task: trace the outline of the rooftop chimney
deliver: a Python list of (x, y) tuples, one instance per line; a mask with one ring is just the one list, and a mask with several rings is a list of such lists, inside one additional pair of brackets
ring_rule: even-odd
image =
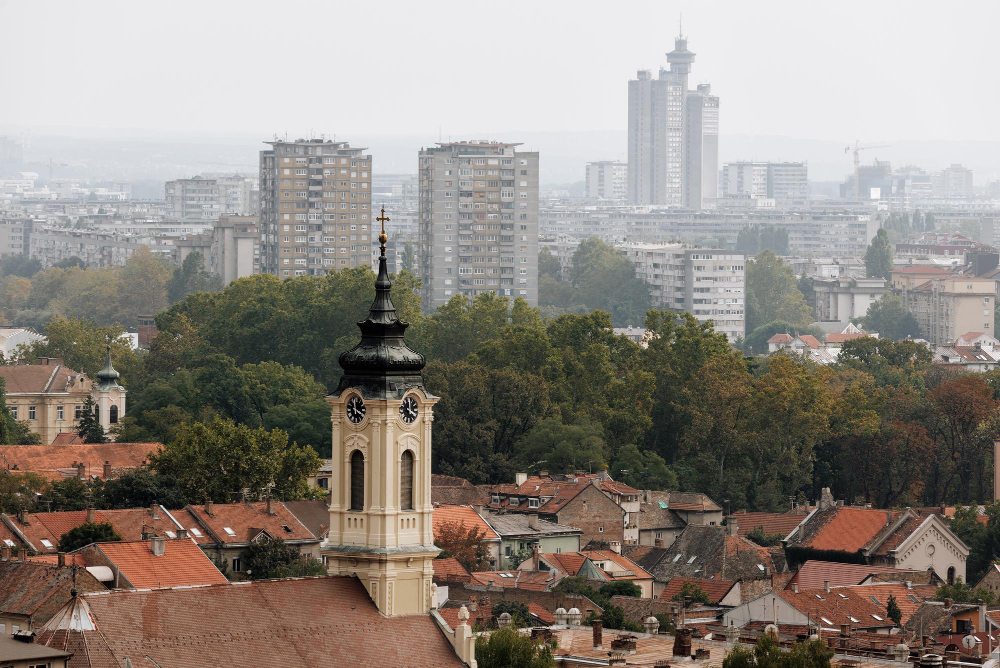
[(179, 528), (176, 532), (176, 535), (178, 539), (184, 539), (188, 538), (188, 534), (187, 529), (183, 528)]
[(906, 589), (912, 589), (912, 582), (911, 580), (907, 580), (903, 582), (905, 583)]
[(270, 494), (265, 497), (265, 511), (267, 515), (273, 515), (275, 514), (273, 510), (272, 501)]
[(158, 512), (159, 508), (158, 504), (154, 500), (150, 506), (150, 512), (153, 519), (158, 520), (159, 518)]
[(0, 548), (0, 560), (4, 561), (8, 561), (11, 557), (11, 548), (5, 545)]
[(112, 468), (109, 461), (105, 460), (103, 467), (103, 478), (110, 481), (112, 473)]
[(654, 541), (654, 546), (657, 547), (664, 547), (664, 542), (662, 538), (655, 538)]
[(592, 622), (593, 642), (593, 650), (602, 650), (602, 638), (603, 622), (600, 620), (595, 620)]
[(205, 503), (205, 510), (206, 514), (210, 516), (214, 515), (214, 510), (213, 503), (212, 499), (207, 499)]
[(821, 497), (818, 503), (818, 509), (821, 511), (829, 509), (835, 506), (834, 500), (831, 491), (829, 487), (824, 487), (821, 492)]
[(537, 513), (531, 513), (527, 515), (529, 529), (530, 528), (534, 530), (539, 530), (539, 517)]
[(150, 545), (152, 554), (156, 556), (163, 556), (165, 553), (165, 538), (161, 537), (153, 537), (150, 541)]
[(95, 513), (94, 508), (91, 506), (86, 508), (86, 523), (91, 524), (95, 523)]
[(86, 480), (87, 476), (84, 462), (77, 463), (77, 476), (82, 480)]
[(26, 562), (27, 560), (27, 548), (23, 547), (19, 549), (19, 557), (20, 561)]
[(793, 593), (797, 593), (799, 592), (798, 583), (792, 583), (792, 589)]
[(738, 536), (738, 526), (737, 521), (734, 516), (730, 515), (727, 520), (727, 536)]
[(515, 485), (519, 486), (525, 483), (527, 479), (527, 474), (522, 472), (517, 472), (515, 475)]
[(886, 513), (886, 525), (888, 526), (892, 521), (892, 510), (887, 508)]
[(828, 594), (831, 590), (831, 584), (829, 580), (825, 580), (823, 585), (825, 590)]
[(539, 562), (540, 546), (537, 542), (532, 545), (532, 571), (539, 571)]
[(952, 599), (950, 598), (945, 598), (944, 601), (944, 609), (946, 610), (950, 610), (952, 606)]
[(61, 551), (57, 552), (57, 566), (62, 567), (66, 565), (65, 562), (66, 553)]

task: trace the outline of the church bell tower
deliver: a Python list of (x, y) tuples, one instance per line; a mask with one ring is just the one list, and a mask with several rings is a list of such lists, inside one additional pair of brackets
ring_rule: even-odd
[(333, 441), (329, 538), (323, 552), (330, 574), (358, 576), (382, 613), (387, 616), (427, 613), (431, 607), (432, 561), (440, 551), (433, 543), (431, 489), (431, 427), (435, 397), (425, 392), (420, 373), (425, 363), (424, 356), (408, 348), (404, 340), (405, 322), (400, 321), (390, 298), (391, 284), (387, 271), (385, 223), (388, 219), (382, 209), (379, 266), (374, 300), (367, 318), (359, 323), (362, 341), (339, 357), (344, 374), (336, 391), (326, 398), (332, 407)]

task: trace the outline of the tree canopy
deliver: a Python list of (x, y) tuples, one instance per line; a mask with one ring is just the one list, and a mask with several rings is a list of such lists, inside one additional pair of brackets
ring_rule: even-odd
[(891, 279), (891, 272), (893, 268), (893, 249), (886, 229), (880, 228), (871, 242), (866, 251), (864, 258), (867, 277), (882, 278), (888, 281)]

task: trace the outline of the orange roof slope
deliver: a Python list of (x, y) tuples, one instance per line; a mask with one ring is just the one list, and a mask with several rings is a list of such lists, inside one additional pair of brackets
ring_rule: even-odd
[(601, 569), (608, 577), (616, 580), (637, 579), (652, 579), (653, 576), (629, 559), (617, 553), (610, 551), (596, 550), (594, 551), (583, 551), (578, 554), (589, 559), (593, 562), (599, 562), (612, 561), (625, 571), (631, 571), (634, 575), (618, 575), (606, 569)]
[(807, 560), (799, 569), (785, 588), (790, 589), (794, 583), (801, 589), (822, 588), (825, 582), (829, 582), (832, 587), (851, 586), (857, 585), (874, 573), (895, 573), (899, 575), (899, 582), (909, 579), (907, 575), (915, 571), (910, 571), (880, 566), (831, 562), (816, 560)]
[(709, 603), (718, 603), (732, 589), (735, 584), (734, 582), (723, 580), (713, 580), (675, 577), (666, 586), (660, 596), (660, 600), (670, 601), (675, 596), (681, 592), (685, 584), (691, 584), (697, 586), (708, 595)]
[(773, 513), (740, 511), (730, 516), (735, 519), (738, 529), (738, 536), (743, 537), (758, 527), (763, 527), (765, 534), (779, 534), (784, 538), (807, 517), (803, 513)]
[[(207, 513), (205, 505), (188, 505), (186, 509), (198, 522), (212, 534), (207, 541), (204, 537), (195, 537), (199, 543), (216, 542), (223, 544), (246, 544), (263, 529), (273, 537), (286, 541), (320, 541), (279, 501), (271, 500), (271, 515), (266, 512), (266, 502), (221, 504), (213, 504), (212, 514)], [(183, 525), (186, 521), (178, 520)], [(229, 533), (227, 527), (234, 533)]]
[(157, 452), (164, 446), (159, 443), (106, 443), (104, 444), (82, 444), (10, 446), (0, 446), (0, 467), (7, 470), (31, 471), (51, 480), (57, 480), (78, 475), (73, 465), (83, 462), (87, 476), (103, 477), (105, 460), (110, 463), (113, 472), (119, 473), (123, 470), (139, 468), (146, 463), (151, 452)]
[(139, 541), (104, 543), (97, 544), (97, 548), (107, 556), (109, 560), (117, 566), (122, 576), (136, 589), (147, 588), (219, 584), (229, 584), (227, 580), (202, 550), (191, 539), (165, 540), (165, 554), (158, 556), (153, 554), (150, 541)]
[(433, 559), (432, 562), (434, 573), (435, 580), (442, 580), (468, 582), (472, 580), (469, 572), (458, 560), (453, 557)]
[(833, 588), (827, 593), (824, 588), (814, 589), (800, 589), (797, 593), (787, 589), (775, 593), (801, 612), (810, 614), (813, 619), (819, 619), (825, 626), (834, 628), (846, 623), (862, 627), (886, 627), (894, 625), (887, 617), (888, 596), (894, 596), (901, 611), (903, 625), (923, 603), (926, 597), (933, 594), (933, 587), (916, 587), (909, 589), (903, 584), (879, 584)]
[(515, 570), (511, 571), (481, 571), (472, 573), (472, 579), (476, 585), (497, 586), (505, 588), (539, 591), (546, 591), (565, 577), (565, 573), (553, 571), (540, 571)]
[[(3, 523), (16, 529), (30, 541), (36, 551), (55, 553), (60, 539), (66, 532), (87, 523), (87, 510), (25, 514), (23, 523), (14, 516), (3, 515)], [(112, 525), (117, 533), (125, 540), (141, 540), (144, 529), (147, 535), (152, 534), (169, 537), (166, 531), (175, 532), (177, 527), (164, 509), (157, 507), (156, 518), (148, 508), (116, 510), (93, 510), (93, 521), (98, 524), (107, 523)], [(48, 541), (51, 546), (44, 544), (43, 540)]]
[(435, 538), (440, 530), (446, 523), (453, 523), (469, 529), (476, 527), (484, 532), (483, 540), (499, 540), (499, 536), (479, 514), (470, 506), (441, 505), (434, 508), (432, 524)]
[(86, 377), (62, 364), (16, 364), (0, 366), (0, 376), (4, 381), (7, 394), (70, 393), (77, 396), (78, 401), (89, 394), (92, 384)]
[[(846, 552), (856, 552), (861, 549), (887, 525), (887, 511), (855, 508), (836, 508), (833, 516), (814, 533), (801, 544), (819, 550), (832, 550)], [(811, 521), (821, 521), (825, 520), (817, 514)], [(892, 520), (897, 517), (898, 513), (892, 512)]]

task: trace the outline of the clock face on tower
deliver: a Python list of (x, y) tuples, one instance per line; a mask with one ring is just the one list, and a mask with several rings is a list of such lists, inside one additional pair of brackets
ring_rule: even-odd
[(399, 412), (402, 420), (408, 424), (413, 423), (417, 417), (418, 413), (418, 405), (416, 400), (412, 396), (404, 398), (399, 408)]
[(360, 396), (355, 395), (348, 400), (346, 408), (347, 418), (353, 423), (358, 424), (365, 418), (366, 408), (362, 399)]

